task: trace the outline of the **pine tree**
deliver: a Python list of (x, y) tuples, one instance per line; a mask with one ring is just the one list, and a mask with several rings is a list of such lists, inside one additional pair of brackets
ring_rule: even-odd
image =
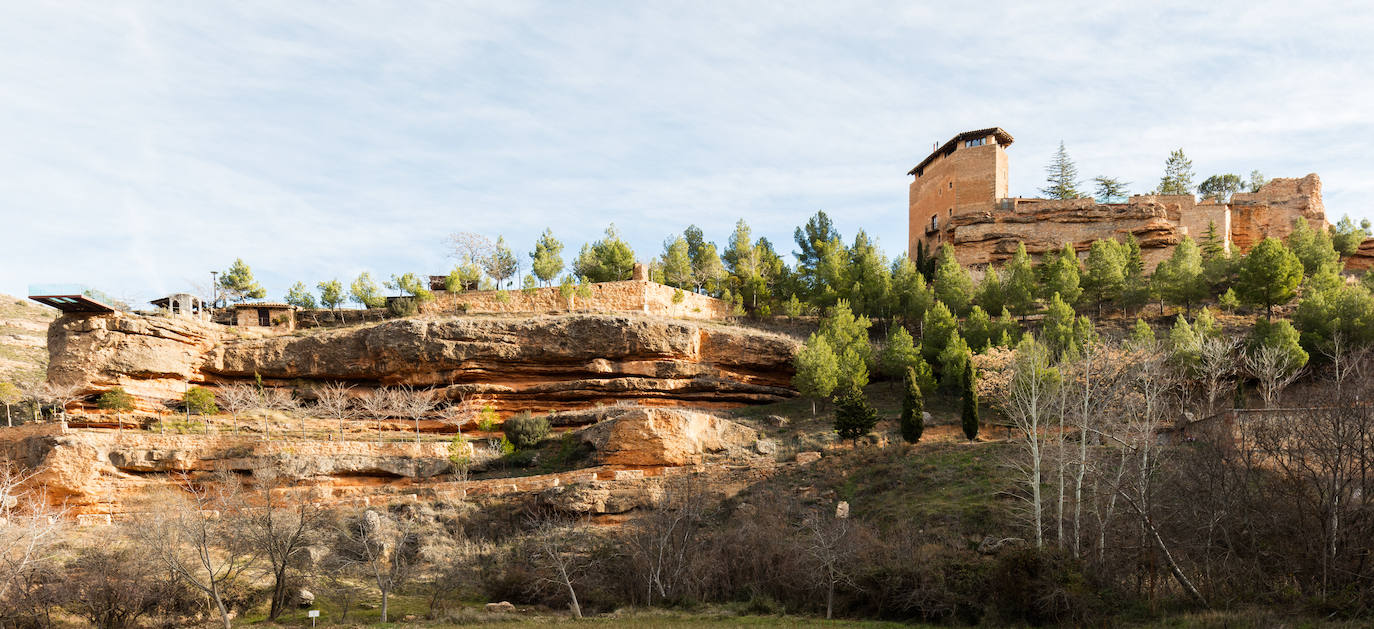
[(952, 335), (958, 335), (958, 322), (948, 308), (943, 302), (936, 302), (933, 307), (926, 311), (922, 325), (922, 355), (927, 361), (932, 362), (938, 360), (940, 354), (949, 342)]
[(903, 439), (909, 443), (917, 443), (922, 435), (924, 428), (923, 396), (917, 381), (915, 371), (909, 368), (904, 381), (904, 392), (900, 420), (900, 429)]
[(221, 273), (218, 282), (220, 287), (232, 301), (241, 302), (247, 299), (263, 299), (266, 295), (266, 291), (254, 279), (251, 268), (239, 257), (227, 270)]
[(1367, 218), (1357, 226), (1348, 215), (1344, 215), (1332, 229), (1332, 238), (1333, 246), (1342, 258), (1349, 257), (1357, 251), (1361, 243), (1372, 236), (1371, 229), (1371, 223)]
[(1201, 349), (1201, 339), (1192, 325), (1181, 314), (1176, 317), (1175, 323), (1169, 334), (1169, 345), (1171, 361), (1175, 363), (1184, 373), (1192, 373), (1197, 367)]
[(1085, 297), (1097, 304), (1098, 317), (1101, 318), (1104, 303), (1119, 299), (1125, 286), (1125, 271), (1126, 257), (1124, 249), (1118, 241), (1112, 239), (1094, 241), (1090, 248), (1082, 281), (1082, 286)]
[(1156, 338), (1152, 328), (1138, 317), (1129, 335), (1127, 336), (1125, 344), (1129, 348), (1137, 350), (1144, 350), (1153, 347), (1156, 342)]
[(1240, 296), (1246, 303), (1264, 306), (1266, 310), (1266, 318), (1272, 320), (1272, 306), (1286, 303), (1292, 299), (1303, 278), (1303, 263), (1278, 240), (1271, 237), (1265, 239), (1251, 249), (1242, 262), (1236, 286)]
[(795, 372), (792, 385), (803, 395), (812, 399), (813, 416), (816, 412), (816, 400), (829, 397), (836, 387), (838, 379), (838, 359), (824, 336), (813, 333), (794, 359)]
[(865, 316), (854, 317), (847, 300), (841, 300), (829, 310), (826, 317), (822, 320), (819, 332), (826, 338), (838, 358), (839, 371), (837, 386), (842, 389), (857, 386), (861, 387), (868, 383), (868, 369), (867, 364), (872, 355), (872, 350), (868, 340), (868, 330), (871, 326), (871, 321)]
[(1092, 179), (1096, 186), (1095, 198), (1098, 203), (1106, 204), (1124, 201), (1129, 196), (1128, 189), (1130, 182), (1121, 181), (1120, 179), (1103, 176), (1097, 176)]
[(1047, 178), (1047, 187), (1039, 189), (1047, 198), (1056, 199), (1075, 199), (1083, 196), (1077, 188), (1079, 184), (1077, 167), (1069, 156), (1062, 140), (1059, 147), (1050, 163), (1046, 166)]
[(499, 236), (489, 255), (483, 262), (484, 269), (496, 282), (498, 290), (506, 288), (506, 281), (516, 275), (519, 269), (519, 262), (514, 253), (505, 242), (503, 236)]
[(973, 352), (981, 352), (987, 348), (990, 342), (994, 339), (995, 325), (986, 311), (981, 306), (974, 306), (963, 324), (963, 335)]
[(551, 229), (546, 228), (536, 242), (534, 251), (529, 254), (532, 261), (532, 271), (539, 281), (547, 285), (562, 272), (564, 265), (561, 255), (564, 246), (553, 234)]
[(940, 358), (941, 371), (940, 376), (940, 386), (951, 393), (959, 391), (960, 378), (967, 363), (971, 362), (972, 352), (965, 340), (957, 334), (953, 334), (946, 347), (941, 351)]
[(365, 308), (377, 308), (386, 306), (386, 298), (381, 295), (378, 287), (372, 279), (369, 272), (364, 271), (350, 284), (350, 300)]
[(1120, 301), (1123, 308), (1129, 310), (1143, 306), (1150, 298), (1150, 284), (1144, 273), (1144, 265), (1143, 256), (1138, 242), (1133, 234), (1128, 233), (1123, 246), (1125, 258), (1123, 269), (1123, 288)]
[(1191, 196), (1193, 188), (1193, 181), (1194, 175), (1191, 162), (1181, 148), (1172, 152), (1166, 161), (1165, 172), (1156, 191), (1156, 194), (1165, 195), (1187, 195)]
[(1080, 282), (1080, 267), (1076, 251), (1071, 244), (1066, 242), (1061, 250), (1056, 253), (1047, 252), (1045, 259), (1042, 263), (1042, 282), (1041, 287), (1042, 293), (1046, 299), (1057, 293), (1066, 302), (1070, 304), (1076, 303), (1082, 293)]
[(291, 286), (285, 296), (285, 303), (304, 309), (313, 309), (317, 308), (317, 304), (313, 295), (303, 282), (298, 281)]
[(987, 312), (1000, 312), (1005, 304), (1005, 291), (998, 270), (990, 265), (986, 270), (983, 279), (978, 285), (974, 302)]
[(1077, 351), (1074, 332), (1075, 314), (1072, 308), (1057, 293), (1052, 296), (1043, 321), (1040, 334), (1048, 348), (1057, 356)]
[(1228, 313), (1234, 312), (1240, 305), (1237, 295), (1233, 288), (1228, 287), (1226, 291), (1218, 299), (1218, 306)]
[(973, 441), (977, 437), (979, 430), (978, 401), (975, 370), (970, 360), (965, 365), (963, 380), (961, 423), (964, 434), (969, 441)]
[(888, 340), (879, 357), (879, 364), (883, 373), (895, 380), (899, 379), (909, 371), (918, 361), (922, 361), (920, 351), (914, 344), (913, 337), (903, 326), (898, 325), (890, 332)]
[(966, 269), (956, 260), (953, 247), (946, 243), (942, 248), (939, 263), (936, 269), (934, 291), (936, 299), (948, 306), (953, 313), (960, 316), (967, 312), (972, 299), (974, 286), (971, 277)]
[(854, 441), (870, 432), (877, 422), (877, 412), (868, 402), (862, 388), (852, 388), (845, 391), (836, 402), (835, 418), (834, 427), (840, 438)]
[(917, 270), (916, 264), (903, 255), (895, 261), (893, 265), (890, 298), (890, 313), (909, 325), (915, 325), (921, 320), (934, 301), (934, 295), (927, 285), (925, 277)]
[(332, 310), (337, 309), (344, 304), (346, 300), (342, 283), (339, 280), (335, 279), (318, 283), (317, 288), (320, 294), (320, 302), (323, 307)]
[(1209, 199), (1219, 203), (1225, 203), (1234, 193), (1238, 192), (1245, 186), (1239, 175), (1231, 174), (1211, 175), (1197, 186), (1198, 193), (1205, 199)]
[(1288, 239), (1288, 248), (1301, 261), (1305, 275), (1310, 276), (1316, 275), (1324, 269), (1330, 268), (1338, 273), (1340, 269), (1340, 255), (1336, 250), (1329, 234), (1323, 229), (1314, 231), (1305, 218), (1299, 216)]
[(1036, 276), (1029, 256), (1026, 251), (1024, 243), (1018, 243), (1017, 249), (1012, 258), (1006, 266), (1004, 271), (1006, 279), (1003, 285), (1004, 304), (1017, 316), (1024, 316), (1035, 309)]
[(693, 275), (689, 250), (689, 246), (685, 238), (679, 237), (671, 241), (665, 243), (665, 250), (660, 258), (665, 284), (679, 288), (685, 288), (691, 286), (693, 282)]
[(1172, 252), (1171, 257), (1160, 263), (1156, 270), (1153, 278), (1162, 298), (1170, 303), (1185, 306), (1185, 312), (1191, 313), (1191, 305), (1206, 297), (1208, 292), (1202, 273), (1202, 262), (1197, 246), (1191, 238), (1185, 236)]

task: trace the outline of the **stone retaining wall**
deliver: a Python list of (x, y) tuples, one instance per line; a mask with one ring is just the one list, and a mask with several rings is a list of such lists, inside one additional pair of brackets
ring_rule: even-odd
[[(479, 291), (453, 293), (437, 292), (435, 300), (422, 305), (422, 312), (429, 314), (547, 314), (575, 312), (626, 312), (678, 318), (715, 320), (728, 318), (730, 309), (726, 302), (715, 298), (677, 289), (650, 281), (632, 280), (589, 284), (591, 297), (564, 299), (558, 287), (537, 288), (533, 290)], [(681, 295), (675, 303), (674, 296)]]

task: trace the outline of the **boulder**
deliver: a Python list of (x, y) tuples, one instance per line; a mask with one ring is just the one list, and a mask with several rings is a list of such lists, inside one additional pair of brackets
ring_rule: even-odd
[(598, 462), (605, 465), (646, 466), (677, 466), (700, 463), (705, 454), (746, 447), (758, 441), (757, 431), (734, 422), (703, 412), (669, 408), (629, 408), (617, 416), (577, 431), (578, 438), (593, 447)]
[(511, 613), (516, 611), (516, 607), (511, 603), (507, 601), (500, 601), (502, 602), (488, 603), (484, 607), (487, 612), (496, 613)]

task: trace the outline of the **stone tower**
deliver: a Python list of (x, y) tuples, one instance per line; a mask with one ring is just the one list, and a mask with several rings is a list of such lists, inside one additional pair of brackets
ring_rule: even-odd
[(1005, 150), (1013, 141), (1012, 136), (1001, 128), (995, 127), (960, 133), (935, 150), (907, 174), (915, 177), (909, 188), (909, 222), (908, 255), (915, 260), (919, 245), (932, 254), (944, 243), (950, 241), (949, 219), (966, 212), (985, 211), (1008, 196), (1008, 160)]

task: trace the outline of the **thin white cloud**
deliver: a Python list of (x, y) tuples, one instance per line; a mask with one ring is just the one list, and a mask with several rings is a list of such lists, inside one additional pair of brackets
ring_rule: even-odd
[(972, 3), (951, 8), (920, 3), (404, 3), (260, 3), (225, 5), (13, 3), (0, 8), (0, 139), (0, 216), (10, 236), (0, 256), (0, 292), (20, 293), (30, 281), (83, 281), (142, 298), (183, 287), (243, 256), (278, 297), (292, 281), (446, 269), (441, 235), (458, 229), (500, 234), (524, 249), (546, 225), (566, 240), (570, 255), (614, 221), (645, 258), (657, 252), (664, 238), (695, 222), (720, 244), (741, 216), (783, 251), (792, 250), (791, 231), (819, 208), (831, 213), (847, 237), (864, 228), (897, 254), (905, 241), (906, 171), (937, 143), (964, 129), (1000, 124), (1018, 137), (1011, 151), (1012, 193), (1034, 194), (1050, 154), (1063, 139), (1086, 177), (1104, 173), (1125, 178), (1140, 192), (1154, 185), (1169, 150), (1184, 146), (1201, 175), (1259, 169), (1272, 176), (1322, 174), (1329, 213), (1371, 217), (1372, 161), (1361, 145), (1374, 129), (1366, 104), (1374, 99), (1374, 16), (1357, 4), (1155, 3)]

